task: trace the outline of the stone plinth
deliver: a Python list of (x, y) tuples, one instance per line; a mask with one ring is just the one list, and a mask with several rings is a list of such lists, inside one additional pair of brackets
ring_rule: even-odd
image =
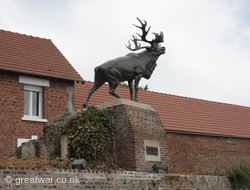
[(113, 115), (115, 122), (116, 129), (115, 144), (115, 150), (118, 160), (123, 168), (128, 170), (139, 171), (152, 171), (153, 164), (158, 163), (167, 164), (168, 155), (167, 154), (167, 136), (159, 117), (157, 113), (151, 106), (144, 104), (124, 99), (119, 98), (105, 103), (99, 106), (99, 108), (108, 110)]

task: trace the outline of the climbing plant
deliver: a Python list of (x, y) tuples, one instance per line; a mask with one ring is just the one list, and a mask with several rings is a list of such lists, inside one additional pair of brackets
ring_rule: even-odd
[(114, 125), (112, 117), (105, 111), (93, 106), (91, 106), (86, 109), (88, 110), (78, 112), (77, 115), (70, 120), (70, 127), (67, 131), (69, 138), (69, 142), (68, 147), (70, 151), (70, 157), (76, 159), (80, 158), (84, 158), (89, 163), (96, 167), (100, 162), (104, 163), (105, 167), (113, 166), (114, 162), (113, 144), (114, 130)]

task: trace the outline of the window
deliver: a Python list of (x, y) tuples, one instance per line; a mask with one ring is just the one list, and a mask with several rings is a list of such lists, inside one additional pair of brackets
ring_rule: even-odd
[(38, 121), (43, 122), (47, 122), (47, 119), (43, 119), (42, 116), (42, 108), (43, 102), (42, 104), (43, 99), (42, 94), (43, 96), (43, 86), (49, 86), (49, 80), (36, 78), (24, 76), (19, 76), (19, 81), (20, 83), (24, 83), (24, 93), (24, 115), (21, 120)]
[(25, 85), (24, 88), (24, 117), (27, 117), (42, 118), (42, 87), (38, 87), (30, 86)]

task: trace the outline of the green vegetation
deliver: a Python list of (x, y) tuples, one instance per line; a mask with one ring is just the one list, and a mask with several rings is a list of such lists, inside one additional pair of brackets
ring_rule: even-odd
[(113, 151), (113, 145), (114, 127), (113, 120), (109, 114), (105, 111), (97, 108), (93, 106), (88, 107), (86, 111), (80, 111), (75, 117), (71, 118), (70, 122), (71, 126), (67, 131), (69, 138), (69, 142), (68, 147), (70, 151), (70, 157), (75, 159), (84, 158), (87, 163), (87, 167), (93, 169), (109, 169), (110, 167), (114, 167), (115, 163), (115, 157)]
[[(128, 84), (123, 81), (124, 82), (119, 82), (118, 84), (119, 86), (128, 87)], [(145, 87), (140, 86), (139, 88), (138, 86), (139, 89), (147, 91), (148, 89), (149, 91), (149, 89), (148, 85), (145, 85)], [(133, 82), (133, 86), (134, 88), (134, 84)]]
[(244, 190), (246, 188), (250, 189), (250, 163), (245, 162), (241, 162), (239, 166), (236, 166), (232, 172), (228, 176), (231, 182), (232, 186), (233, 189), (236, 190), (240, 190), (240, 189)]

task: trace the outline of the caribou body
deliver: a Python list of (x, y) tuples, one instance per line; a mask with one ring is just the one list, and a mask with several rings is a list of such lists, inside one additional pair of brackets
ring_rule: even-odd
[[(138, 88), (140, 79), (143, 78), (149, 79), (151, 76), (156, 66), (156, 62), (160, 55), (165, 54), (165, 47), (160, 47), (159, 43), (163, 42), (163, 33), (155, 34), (155, 39), (151, 41), (146, 40), (146, 36), (150, 28), (146, 32), (146, 27), (147, 23), (146, 21), (142, 22), (137, 18), (142, 25), (143, 26), (136, 26), (142, 30), (142, 35), (137, 34), (142, 38), (138, 40), (134, 35), (132, 40), (136, 46), (133, 50), (130, 44), (126, 47), (133, 51), (146, 48), (147, 49), (139, 53), (130, 53), (122, 57), (117, 58), (106, 62), (101, 65), (96, 67), (94, 71), (95, 71), (95, 76), (94, 83), (89, 92), (85, 102), (84, 101), (83, 107), (87, 107), (90, 96), (100, 87), (106, 82), (109, 84), (109, 93), (117, 98), (120, 98), (120, 96), (114, 92), (120, 81), (128, 81), (130, 93), (130, 98), (134, 101), (138, 101), (137, 95), (138, 93)], [(152, 46), (146, 46), (142, 47), (137, 41), (142, 41), (150, 44)], [(133, 99), (133, 80), (134, 82), (135, 94)]]

